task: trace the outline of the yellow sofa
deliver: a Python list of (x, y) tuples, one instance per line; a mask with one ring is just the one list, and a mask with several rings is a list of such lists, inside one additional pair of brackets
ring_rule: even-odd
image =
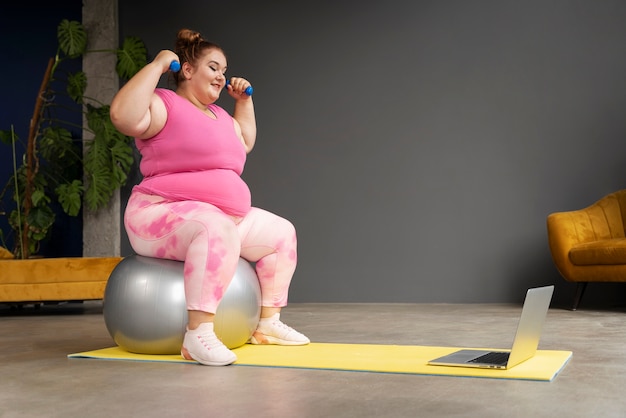
[(578, 283), (576, 294), (572, 309), (576, 311), (589, 282), (626, 282), (626, 234), (625, 230), (626, 210), (626, 189), (609, 194), (588, 207), (577, 210), (553, 213), (548, 216), (547, 225), (549, 245), (554, 263), (564, 279), (568, 281)]
[(48, 258), (21, 260), (4, 259), (0, 260), (0, 303), (10, 303), (20, 305), (41, 302), (52, 302), (94, 300), (102, 299), (108, 278), (115, 267), (122, 259), (121, 257), (77, 257), (73, 258)]

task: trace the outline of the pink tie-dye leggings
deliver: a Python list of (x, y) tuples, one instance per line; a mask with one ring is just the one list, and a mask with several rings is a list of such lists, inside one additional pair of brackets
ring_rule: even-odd
[(229, 216), (213, 205), (195, 201), (183, 201), (171, 202), (159, 197), (134, 191), (129, 199), (124, 218), (126, 230), (132, 247), (138, 255), (184, 261), (184, 278), (187, 309), (214, 313), (235, 273), (239, 257), (255, 263), (262, 294), (262, 307), (286, 307), (289, 287), (297, 262), (297, 243), (295, 229), (289, 221), (259, 208), (254, 208), (244, 217)]

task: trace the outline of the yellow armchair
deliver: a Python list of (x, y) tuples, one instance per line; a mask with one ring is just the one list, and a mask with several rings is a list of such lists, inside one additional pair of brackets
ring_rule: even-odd
[(30, 303), (93, 300), (103, 299), (105, 288), (111, 272), (122, 259), (121, 257), (69, 257), (67, 258), (37, 258), (24, 260), (8, 259), (0, 260), (0, 303), (16, 304), (19, 306)]
[(578, 283), (572, 310), (577, 309), (588, 283), (593, 282), (626, 282), (626, 234), (625, 230), (626, 210), (626, 189), (608, 195), (586, 208), (571, 211), (552, 213), (547, 217), (547, 225), (549, 245), (553, 260), (559, 272), (565, 280)]

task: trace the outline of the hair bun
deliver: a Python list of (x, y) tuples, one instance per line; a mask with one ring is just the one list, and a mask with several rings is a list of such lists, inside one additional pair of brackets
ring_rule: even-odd
[(177, 39), (176, 44), (177, 48), (184, 49), (190, 45), (197, 44), (204, 40), (199, 32), (188, 29), (180, 29), (177, 35)]

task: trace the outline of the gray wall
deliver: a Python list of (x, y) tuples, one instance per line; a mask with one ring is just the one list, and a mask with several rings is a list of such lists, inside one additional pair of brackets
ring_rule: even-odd
[[(626, 139), (626, 3), (619, 1), (413, 1), (391, 0), (383, 2), (323, 1), (308, 2), (278, 1), (184, 2), (166, 8), (144, 0), (120, 1), (121, 36), (138, 35), (146, 41), (151, 54), (172, 46), (175, 33), (182, 27), (194, 28), (223, 46), (229, 58), (229, 74), (246, 76), (254, 84), (259, 134), (256, 150), (250, 155), (244, 176), (253, 191), (253, 203), (292, 219), (299, 232), (299, 265), (291, 290), (291, 302), (499, 302), (520, 301), (527, 286), (557, 283), (556, 303), (570, 302), (575, 286), (564, 282), (553, 266), (547, 244), (545, 218), (551, 212), (584, 207), (611, 191), (625, 187)], [(591, 285), (586, 299), (608, 305), (623, 302), (624, 286)]]

